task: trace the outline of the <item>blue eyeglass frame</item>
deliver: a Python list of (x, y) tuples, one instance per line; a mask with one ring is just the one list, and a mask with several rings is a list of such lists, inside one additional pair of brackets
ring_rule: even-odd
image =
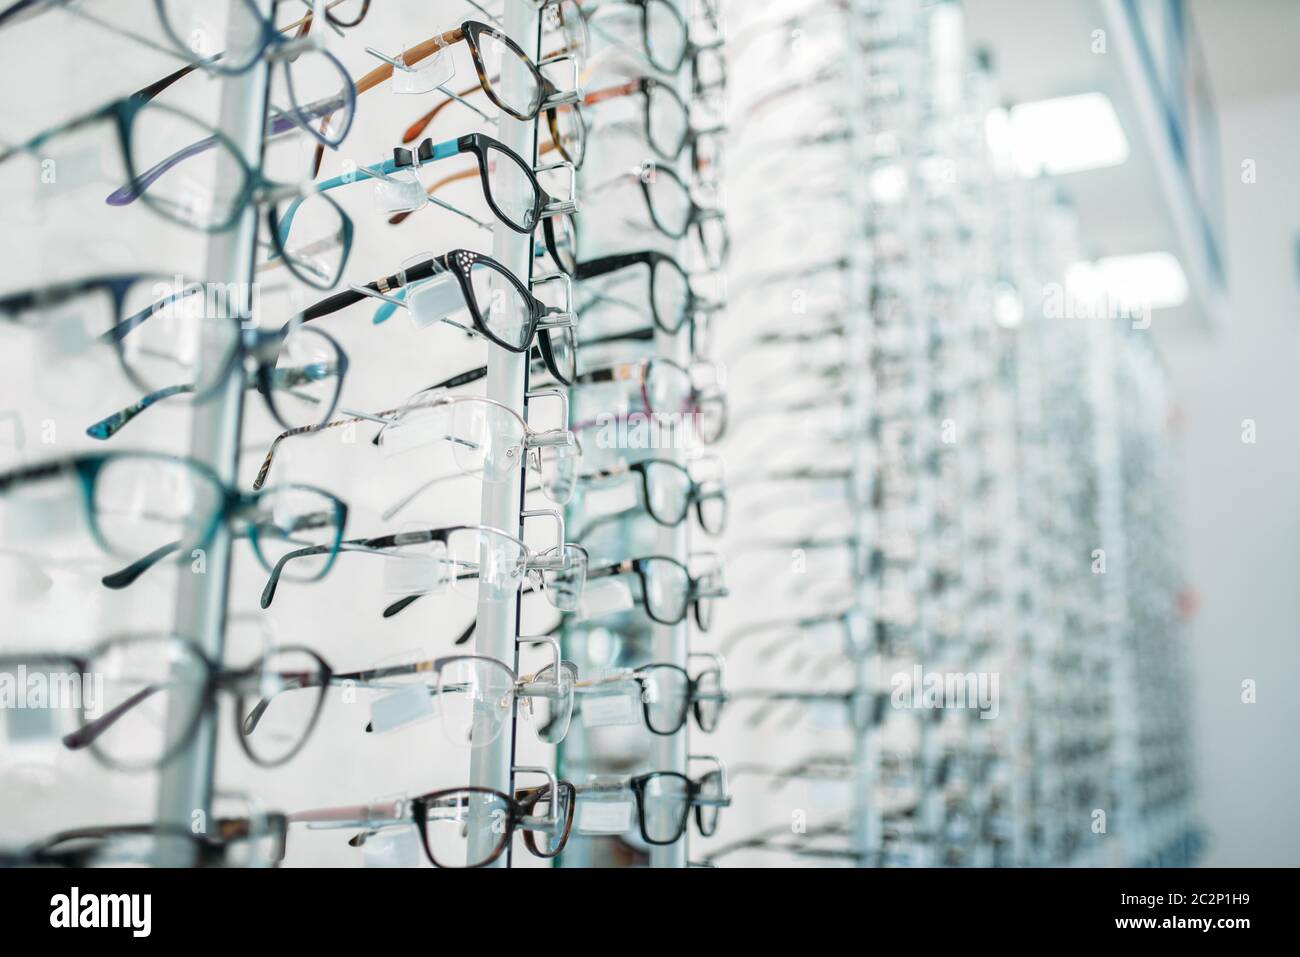
[[(222, 481), (212, 468), (194, 459), (153, 452), (132, 450), (103, 453), (89, 453), (35, 464), (0, 474), (0, 496), (15, 486), (72, 472), (78, 481), (88, 527), (98, 546), (108, 555), (117, 555), (100, 528), (94, 497), (96, 484), (105, 466), (111, 462), (125, 460), (151, 460), (184, 467), (197, 474), (221, 492), (221, 503), (205, 524), (202, 534), (191, 542), (183, 541), (159, 548), (121, 571), (105, 577), (104, 584), (112, 588), (121, 588), (130, 584), (146, 570), (174, 552), (184, 552), (184, 547), (205, 548), (210, 545), (219, 527), (255, 505), (265, 494), (278, 494), (288, 490), (307, 491), (318, 495), (332, 503), (335, 534), (325, 562), (315, 576), (296, 580), (309, 582), (322, 579), (334, 565), (344, 535), (348, 511), (347, 505), (331, 493), (317, 487), (300, 484), (275, 485), (255, 492), (245, 492)], [(256, 525), (250, 522), (245, 532), (260, 563), (270, 573), (274, 568), (261, 549)]]

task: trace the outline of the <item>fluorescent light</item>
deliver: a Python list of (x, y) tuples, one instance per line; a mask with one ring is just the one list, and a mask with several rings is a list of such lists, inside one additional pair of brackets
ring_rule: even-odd
[(992, 303), (994, 320), (1001, 326), (1008, 329), (1020, 326), (1024, 317), (1024, 308), (1019, 292), (1015, 287), (1004, 281), (1000, 281), (993, 287)]
[(1024, 177), (1034, 177), (1044, 173), (1055, 175), (1123, 164), (1129, 156), (1129, 145), (1110, 100), (1102, 93), (1093, 93), (1017, 104), (1010, 110), (1008, 128), (1011, 152), (1015, 166)]
[(873, 199), (883, 205), (892, 205), (901, 201), (906, 194), (908, 186), (908, 178), (906, 170), (899, 163), (890, 163), (875, 170), (869, 177), (869, 189)]
[(1178, 307), (1186, 301), (1188, 294), (1188, 282), (1177, 258), (1168, 251), (1146, 253), (1104, 258), (1093, 262), (1079, 262), (1072, 265), (1066, 273), (1066, 286), (1069, 293), (1077, 302), (1106, 302), (1153, 309)]

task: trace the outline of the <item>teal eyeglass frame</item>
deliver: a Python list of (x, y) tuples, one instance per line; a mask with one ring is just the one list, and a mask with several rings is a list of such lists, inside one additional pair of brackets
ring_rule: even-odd
[[(334, 288), (346, 265), (353, 241), (354, 227), (352, 220), (332, 198), (322, 195), (321, 199), (333, 206), (339, 216), (342, 251), (336, 276), (324, 279), (297, 266), (284, 249), (289, 230), (287, 221), (283, 228), (276, 206), (291, 199), (295, 202), (288, 208), (295, 210), (304, 199), (302, 187), (269, 181), (249, 165), (229, 137), (185, 111), (134, 96), (111, 102), (87, 114), (41, 133), (22, 144), (0, 151), (0, 164), (20, 153), (34, 153), (53, 137), (102, 121), (111, 122), (115, 127), (128, 182), (108, 196), (105, 203), (112, 206), (126, 206), (139, 199), (165, 219), (204, 233), (221, 233), (235, 227), (250, 205), (266, 206), (273, 250), (270, 258), (281, 258), (293, 274), (307, 284), (320, 289)], [(177, 214), (171, 206), (150, 195), (149, 187), (164, 173), (185, 158), (219, 146), (224, 147), (237, 168), (242, 183), (233, 191), (229, 214), (224, 218), (205, 224)], [(149, 170), (136, 170), (132, 152), (134, 122), (141, 111), (146, 110), (170, 113), (208, 132), (208, 136), (186, 147)]]
[[(182, 540), (159, 547), (122, 570), (103, 577), (103, 585), (116, 590), (128, 586), (147, 570), (174, 553), (190, 548), (207, 548), (220, 527), (245, 513), (265, 495), (283, 493), (286, 489), (310, 492), (331, 503), (330, 514), (323, 517), (334, 525), (333, 543), (321, 550), (328, 557), (314, 577), (300, 580), (314, 581), (323, 578), (334, 564), (343, 538), (348, 512), (347, 505), (331, 493), (317, 487), (304, 485), (279, 485), (249, 493), (228, 485), (208, 466), (194, 459), (144, 451), (121, 451), (99, 454), (85, 454), (38, 463), (0, 474), (0, 496), (17, 486), (70, 474), (77, 480), (89, 530), (97, 545), (108, 555), (118, 554), (100, 528), (95, 501), (96, 484), (106, 464), (120, 460), (152, 460), (182, 466), (196, 473), (213, 487), (221, 490), (220, 502), (201, 524), (201, 532), (191, 541)], [(260, 548), (257, 523), (249, 521), (243, 535), (248, 538), (259, 561), (268, 572), (275, 568)]]
[[(321, 194), (367, 178), (382, 179), (401, 170), (412, 169), (463, 153), (470, 153), (476, 157), (485, 200), (496, 218), (513, 231), (525, 234), (531, 233), (542, 220), (576, 210), (576, 204), (571, 200), (559, 200), (551, 196), (542, 188), (532, 167), (511, 149), (493, 138), (481, 133), (472, 133), (436, 144), (427, 138), (416, 149), (394, 148), (394, 158), (318, 182), (312, 188)], [(529, 181), (533, 195), (532, 204), (523, 222), (515, 222), (503, 211), (494, 198), (488, 164), (488, 153), (497, 151), (516, 164)], [(290, 204), (280, 222), (280, 227), (287, 236), (302, 197)]]

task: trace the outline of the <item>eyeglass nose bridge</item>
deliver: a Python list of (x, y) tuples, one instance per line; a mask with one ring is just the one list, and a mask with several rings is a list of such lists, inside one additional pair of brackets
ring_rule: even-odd
[(545, 315), (538, 321), (538, 328), (552, 328), (576, 325), (576, 317), (573, 308), (573, 279), (568, 275), (561, 272), (530, 279), (530, 289), (535, 290), (549, 283), (560, 282), (562, 289), (561, 306), (547, 308), (556, 310)]
[[(561, 404), (561, 419), (564, 429), (571, 437), (573, 433), (569, 431), (570, 415), (569, 397), (566, 390), (548, 387), (531, 390), (526, 394), (529, 400), (544, 398), (550, 398), (558, 400)], [(556, 442), (555, 444), (569, 444)], [(576, 436), (573, 441), (576, 442)]]
[(552, 797), (550, 803), (550, 812), (546, 817), (532, 816), (527, 816), (519, 823), (525, 828), (531, 830), (542, 830), (554, 832), (558, 829), (560, 821), (559, 816), (559, 801), (558, 782), (554, 773), (547, 768), (540, 766), (513, 765), (512, 774), (535, 774), (545, 777)]
[(583, 95), (577, 60), (572, 54), (565, 52), (539, 61), (538, 66), (550, 66), (568, 62), (571, 82), (566, 84), (564, 89), (560, 89), (553, 81), (548, 81), (556, 91), (544, 98), (538, 111), (544, 111), (561, 106), (579, 103)]
[(557, 534), (555, 547), (546, 551), (554, 550), (557, 558), (529, 558), (528, 565), (529, 569), (564, 571), (565, 522), (562, 513), (554, 509), (532, 509), (520, 511), (521, 523), (530, 518), (549, 518), (555, 525)]
[(693, 658), (701, 658), (712, 662), (714, 666), (714, 670), (718, 671), (720, 679), (725, 667), (725, 659), (721, 654), (714, 652), (690, 652), (687, 656), (688, 659)]
[(713, 764), (719, 773), (723, 798), (697, 798), (695, 803), (701, 806), (714, 807), (729, 807), (731, 803), (727, 767), (724, 761), (720, 757), (713, 755), (688, 755), (688, 761), (699, 761)]
[[(532, 638), (521, 636), (516, 639), (518, 644), (547, 645), (551, 651), (551, 666), (555, 679), (549, 682), (532, 680), (522, 682), (519, 694), (523, 696), (559, 699), (565, 696), (562, 691), (562, 652), (559, 641), (554, 635), (548, 635)], [(536, 675), (528, 677), (535, 679)]]
[(548, 201), (541, 209), (540, 218), (544, 219), (579, 212), (580, 204), (577, 195), (576, 167), (570, 162), (562, 161), (534, 168), (534, 172), (538, 174), (559, 170), (566, 170), (568, 174), (567, 194), (564, 198), (558, 199), (542, 191)]

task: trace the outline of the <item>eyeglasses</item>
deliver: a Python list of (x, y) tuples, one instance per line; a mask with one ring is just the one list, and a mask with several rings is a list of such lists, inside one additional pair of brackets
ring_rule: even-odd
[[(271, 103), (266, 133), (268, 138), (279, 136), (297, 127), (325, 146), (336, 149), (348, 135), (354, 115), (356, 92), (349, 74), (336, 57), (307, 37), (315, 20), (310, 10), (305, 16), (282, 28), (275, 28), (275, 41), (268, 41), (268, 59), (284, 66), (282, 75), (289, 99), (289, 109)], [(357, 26), (369, 11), (369, 0), (334, 0), (324, 6), (326, 22), (339, 34), (344, 27)], [(143, 101), (152, 100), (186, 76), (202, 68), (218, 64), (225, 59), (224, 51), (207, 58), (200, 63), (184, 67), (135, 92), (131, 97)], [(317, 127), (311, 122), (323, 116), (329, 117)], [(295, 30), (295, 36), (287, 40), (284, 35)], [(185, 32), (193, 42), (194, 30)], [(263, 30), (272, 29), (267, 22)]]
[[(450, 440), (458, 468), (464, 474), (479, 475), (487, 484), (508, 481), (523, 464), (539, 473), (543, 490), (556, 504), (568, 503), (573, 493), (581, 448), (573, 432), (562, 429), (537, 431), (510, 408), (494, 400), (477, 396), (451, 396), (437, 390), (418, 393), (384, 423), (374, 441), (387, 454), (395, 454), (439, 440)], [(393, 517), (433, 484), (424, 483), (384, 512), (386, 520)]]
[[(457, 28), (437, 35), (391, 57), (369, 46), (365, 51), (384, 62), (355, 82), (356, 93), (362, 94), (390, 79), (395, 94), (422, 94), (441, 89), (449, 95), (449, 100), (471, 105), (463, 98), (481, 87), (494, 105), (513, 118), (522, 121), (532, 121), (543, 111), (549, 111), (554, 130), (559, 119), (553, 115), (558, 106), (576, 102), (576, 93), (563, 93), (506, 34), (478, 21), (465, 21)], [(463, 41), (468, 45), (479, 84), (460, 94), (450, 93), (444, 85), (450, 76), (443, 67), (443, 51)], [(318, 147), (313, 167), (313, 176), (319, 173), (323, 151)], [(424, 67), (415, 66), (431, 57), (432, 61)]]
[[(516, 829), (523, 829), (529, 851), (543, 859), (557, 856), (565, 847), (571, 828), (576, 800), (572, 783), (557, 781), (547, 772), (540, 771), (552, 781), (544, 787), (521, 791), (516, 799), (493, 789), (474, 787), (446, 789), (384, 804), (308, 810), (289, 815), (289, 821), (332, 827), (360, 826), (366, 829), (350, 843), (358, 846), (382, 828), (414, 825), (420, 835), (428, 861), (437, 868), (467, 868), (489, 866), (508, 848)], [(544, 834), (542, 847), (532, 835)]]
[[(581, 545), (567, 542), (533, 555), (530, 559), (529, 578), (521, 587), (521, 594), (526, 595), (541, 592), (552, 606), (563, 613), (575, 612), (579, 607), (585, 586), (589, 557), (587, 549)], [(392, 591), (420, 589), (391, 603), (383, 610), (382, 617), (391, 619), (429, 592), (430, 575), (420, 573), (417, 568), (417, 575), (393, 583)], [(476, 619), (455, 638), (454, 644), (465, 644), (474, 634), (477, 624)], [(525, 512), (525, 517), (537, 514)], [(472, 574), (461, 577), (473, 578)], [(435, 584), (434, 591), (441, 587)]]
[[(572, 211), (563, 211), (544, 217), (534, 232), (534, 260), (540, 260), (548, 255), (554, 267), (561, 273), (572, 276), (576, 265), (578, 230), (576, 219)], [(445, 186), (473, 177), (478, 171), (472, 168), (449, 175), (431, 184), (426, 190), (431, 202), (439, 203), (433, 198), (435, 193)], [(392, 225), (398, 225), (418, 209), (410, 209), (394, 213), (387, 221)], [(562, 201), (561, 205), (568, 209), (568, 204)]]
[[(582, 168), (585, 158), (588, 130), (584, 116), (577, 103), (550, 107), (545, 114), (550, 141), (539, 145), (536, 153), (539, 157), (555, 151), (576, 169)], [(443, 101), (411, 124), (403, 133), (402, 142), (408, 144), (416, 141), (443, 110), (453, 102), (461, 102), (463, 97), (479, 87), (473, 87)]]
[(616, 98), (639, 95), (643, 98), (643, 123), (646, 142), (664, 162), (674, 162), (686, 146), (691, 129), (688, 108), (672, 86), (649, 77), (640, 77), (618, 85), (587, 92), (583, 98), (584, 105), (592, 106)]
[[(684, 63), (688, 52), (688, 30), (686, 22), (674, 6), (666, 0), (620, 0), (626, 5), (623, 9), (632, 8), (631, 12), (639, 11), (639, 23), (642, 49), (647, 60), (658, 71), (668, 74), (675, 74)], [(614, 4), (600, 6), (596, 12), (601, 13), (607, 9), (615, 10), (615, 15), (622, 11), (617, 9)], [(592, 23), (592, 14), (587, 14), (588, 22)], [(620, 43), (616, 38), (610, 37), (613, 42)]]
[[(261, 15), (253, 0), (215, 0), (201, 4), (154, 0), (155, 11), (168, 43), (165, 47), (127, 28), (124, 23), (100, 18), (70, 0), (19, 0), (0, 12), (0, 24), (16, 22), (55, 6), (151, 48), (176, 56), (211, 73), (228, 76), (247, 72), (271, 49), (285, 42), (279, 29)], [(358, 25), (368, 12), (370, 0), (329, 0), (319, 5), (309, 0), (302, 0), (309, 10), (307, 16), (282, 30), (309, 25), (315, 9), (322, 9), (328, 23), (337, 28)], [(201, 46), (205, 37), (236, 36), (242, 38), (239, 46), (209, 55)]]
[(116, 637), (98, 645), (84, 655), (12, 654), (0, 658), (0, 673), (56, 672), (94, 677), (98, 701), (88, 701), (84, 690), (76, 707), (64, 709), (61, 716), (75, 726), (60, 739), (68, 750), (89, 750), (104, 766), (123, 771), (154, 770), (167, 764), (187, 746), (217, 693), (234, 696), (237, 739), (248, 758), (264, 768), (284, 765), (301, 749), (315, 725), (324, 698), (304, 698), (269, 715), (255, 737), (242, 718), (254, 701), (282, 681), (305, 682), (330, 671), (317, 654), (304, 647), (285, 647), (274, 650), (247, 668), (229, 669), (215, 664), (192, 641), (169, 634)]
[(305, 485), (279, 485), (250, 494), (225, 486), (213, 470), (194, 460), (145, 451), (82, 455), (33, 465), (0, 475), (0, 494), (11, 494), (29, 484), (69, 476), (78, 482), (90, 532), (105, 554), (134, 559), (131, 565), (102, 579), (107, 588), (125, 588), (151, 567), (171, 555), (187, 561), (194, 549), (207, 549), (221, 523), (243, 522), (239, 534), (249, 539), (261, 564), (269, 570), (278, 566), (284, 554), (309, 543), (316, 547), (316, 560), (299, 566), (295, 580), (316, 581), (328, 572), (336, 555), (346, 522), (347, 506), (328, 492)]
[[(470, 314), (473, 331), (510, 352), (521, 353), (528, 351), (536, 338), (540, 341), (544, 358), (549, 356), (553, 374), (567, 384), (575, 373), (576, 353), (571, 349), (573, 317), (568, 309), (550, 307), (534, 296), (528, 287), (502, 265), (489, 257), (466, 250), (453, 250), (441, 256), (426, 259), (404, 269), (396, 275), (354, 290), (383, 299), (385, 304), (375, 312), (375, 324), (383, 322), (399, 307), (407, 308), (417, 325), (427, 325), (447, 315), (443, 304), (448, 302), (446, 284), (436, 280), (444, 272), (458, 281), (460, 295)], [(550, 333), (552, 329), (569, 329), (569, 341), (562, 350), (555, 350)], [(568, 281), (561, 276), (531, 281), (530, 287), (556, 280)], [(403, 290), (393, 295), (384, 294), (394, 288)]]
[(649, 215), (655, 228), (671, 239), (683, 239), (693, 227), (709, 267), (720, 268), (727, 258), (730, 246), (725, 216), (720, 210), (703, 207), (695, 202), (687, 185), (671, 167), (652, 164), (644, 164), (599, 183), (586, 192), (588, 196), (597, 195), (622, 182), (636, 180), (640, 185)]
[[(595, 385), (607, 383), (634, 383), (638, 386), (644, 412), (669, 416), (687, 414), (694, 416), (694, 426), (701, 440), (710, 444), (718, 440), (726, 430), (728, 415), (725, 395), (716, 386), (708, 389), (697, 387), (690, 371), (671, 360), (655, 357), (587, 371), (574, 377), (574, 385)], [(603, 420), (577, 426), (578, 430), (595, 425), (604, 425)], [(713, 368), (704, 362), (692, 367), (697, 371)]]
[(705, 732), (711, 732), (716, 728), (721, 709), (727, 698), (723, 688), (721, 659), (708, 654), (713, 664), (692, 678), (687, 670), (677, 665), (662, 663), (649, 664), (633, 669), (626, 669), (595, 679), (577, 681), (577, 688), (586, 695), (599, 694), (602, 686), (633, 682), (639, 687), (644, 719), (647, 728), (656, 735), (667, 736), (675, 734), (684, 727), (689, 714), (693, 711), (699, 728)]
[[(500, 60), (511, 63), (521, 58), (521, 72), (530, 77), (523, 86), (532, 87), (540, 83), (544, 98), (530, 115), (515, 118), (531, 120), (545, 114), (552, 147), (576, 167), (581, 167), (585, 154), (587, 128), (577, 104), (580, 98), (578, 91), (563, 92), (540, 72), (518, 48), (504, 47), (504, 53), (497, 51)], [(489, 118), (465, 99), (480, 89), (496, 102), (493, 92), (503, 77), (498, 64), (492, 64), (488, 82), (484, 83), (484, 70), (478, 67), (479, 82), (455, 92), (447, 91), (441, 81), (442, 72), (432, 67), (404, 79), (402, 92), (431, 92), (433, 88), (442, 90), (449, 95), (409, 125), (403, 133), (402, 142), (409, 143), (418, 139), (443, 110), (455, 103), (463, 105)], [(565, 31), (565, 45), (544, 54), (538, 65), (549, 65), (568, 59), (575, 64), (575, 83), (589, 44), (585, 23), (572, 0), (551, 6), (543, 14), (543, 28), (556, 27)], [(416, 47), (395, 58), (385, 57), (372, 50), (391, 65), (395, 87), (402, 71), (410, 71), (409, 65), (418, 62)]]
[(270, 866), (283, 860), (288, 818), (281, 814), (269, 814), (253, 818), (218, 818), (213, 822), (212, 833), (194, 833), (189, 826), (155, 823), (85, 827), (64, 830), (14, 853), (0, 852), (0, 866), (49, 866), (82, 868), (139, 864), (157, 860), (165, 848), (176, 848), (184, 857), (203, 867), (229, 866), (238, 867)]
[(242, 709), (241, 732), (251, 737), (265, 719), (290, 711), (301, 711), (324, 699), (327, 686), (358, 687), (386, 693), (374, 702), (367, 732), (384, 732), (433, 715), (436, 709), (445, 738), (455, 746), (484, 747), (497, 739), (514, 715), (516, 700), (521, 700), (537, 725), (539, 739), (553, 745), (564, 739), (570, 723), (577, 672), (572, 662), (561, 661), (558, 643), (550, 639), (555, 661), (534, 674), (520, 676), (498, 659), (477, 655), (456, 655), (347, 673), (329, 671), (264, 673), (260, 698), (248, 710)]
[[(354, 415), (309, 428), (286, 431), (275, 438), (254, 482), (254, 490), (263, 487), (280, 443), (291, 437), (368, 421), (382, 424), (373, 441), (387, 455), (396, 455), (444, 441), (452, 444), (456, 464), (461, 474), (479, 476), (488, 484), (509, 480), (524, 463), (541, 475), (543, 492), (560, 505), (572, 498), (581, 448), (572, 432), (562, 429), (535, 431), (511, 408), (482, 396), (450, 396), (439, 388), (418, 392), (400, 407), (371, 414)], [(384, 512), (384, 518), (389, 520), (446, 477), (440, 475), (420, 485)]]
[[(543, 553), (534, 552), (523, 541), (499, 529), (484, 525), (460, 525), (437, 528), (410, 530), (386, 535), (340, 542), (337, 550), (383, 555), (389, 559), (389, 590), (418, 594), (405, 600), (404, 608), (416, 597), (439, 592), (449, 585), (455, 591), (499, 602), (520, 591), (526, 581), (535, 585), (554, 605), (575, 605), (580, 598), (587, 577), (586, 550), (575, 551), (562, 541)], [(322, 554), (323, 546), (307, 546), (283, 555), (272, 569), (261, 597), (261, 608), (270, 607), (285, 567), (295, 560), (314, 559)]]
[[(628, 475), (639, 475), (642, 497), (646, 512), (659, 524), (673, 528), (685, 521), (694, 505), (698, 522), (707, 534), (720, 535), (726, 525), (727, 503), (726, 493), (719, 482), (698, 483), (693, 479), (688, 469), (669, 459), (654, 458), (631, 463), (621, 463), (611, 468), (578, 476), (582, 484), (598, 483)], [(577, 538), (585, 538), (592, 528), (606, 520), (606, 516), (599, 516), (591, 521)], [(629, 510), (607, 516), (610, 520), (625, 516)]]
[[(437, 144), (426, 138), (415, 151), (396, 147), (393, 159), (319, 182), (314, 187), (316, 196), (367, 177), (391, 181), (391, 175), (401, 170), (413, 170), (433, 162), (463, 153), (473, 154), (477, 159), (481, 185), (487, 204), (499, 220), (516, 232), (530, 233), (542, 219), (577, 209), (574, 201), (557, 201), (542, 189), (533, 170), (512, 150), (485, 134), (475, 133)], [(417, 186), (418, 200), (408, 208), (417, 208), (428, 199), (461, 215), (467, 215), (435, 199)], [(287, 233), (298, 210), (292, 204), (287, 211), (281, 229)]]
[[(90, 425), (85, 432), (92, 438), (107, 440), (148, 409), (176, 396), (189, 396), (201, 402), (219, 391), (232, 373), (239, 369), (249, 389), (257, 389), (274, 418), (287, 429), (307, 428), (327, 420), (333, 414), (348, 368), (348, 359), (335, 339), (322, 331), (291, 323), (276, 332), (248, 329), (226, 315), (209, 315), (207, 284), (191, 283), (120, 320), (100, 336), (101, 341), (111, 342), (129, 379), (146, 393), (138, 401)], [(135, 282), (123, 290), (123, 304), (140, 295), (157, 296), (158, 283)], [(72, 288), (72, 297), (101, 296), (102, 288)], [(64, 303), (62, 309), (77, 308), (75, 303)], [(0, 301), (0, 314), (5, 311), (5, 301)]]
[(731, 803), (726, 788), (725, 771), (720, 767), (696, 779), (677, 772), (659, 771), (630, 778), (628, 785), (635, 797), (641, 838), (650, 844), (661, 846), (676, 843), (685, 833), (691, 810), (695, 811), (696, 824), (702, 836), (708, 837), (716, 833), (720, 810)]
[(635, 596), (652, 620), (665, 625), (676, 625), (684, 621), (689, 610), (693, 609), (696, 623), (703, 632), (711, 627), (714, 599), (727, 596), (728, 591), (721, 583), (721, 573), (716, 571), (698, 578), (692, 577), (686, 565), (670, 556), (649, 556), (643, 558), (629, 559), (613, 564), (587, 569), (586, 581), (622, 575), (635, 575), (640, 585), (640, 596)]
[[(333, 287), (344, 266), (352, 243), (353, 223), (333, 200), (316, 191), (303, 194), (300, 188), (271, 182), (249, 167), (236, 147), (222, 132), (179, 110), (155, 103), (127, 99), (113, 102), (89, 114), (42, 133), (23, 144), (0, 152), (0, 163), (22, 152), (36, 153), (48, 139), (99, 121), (112, 121), (117, 129), (120, 149), (129, 175), (127, 184), (114, 191), (106, 200), (109, 206), (123, 207), (138, 199), (169, 220), (202, 232), (221, 232), (233, 228), (249, 205), (266, 206), (273, 253), (301, 280), (320, 289)], [(192, 144), (173, 156), (160, 158), (160, 154), (178, 141)], [(298, 228), (284, 221), (279, 211), (291, 209), (297, 212)], [(181, 164), (180, 159), (201, 159), (201, 167), (193, 162)], [(181, 175), (168, 175), (179, 167)]]
[(637, 294), (629, 300), (610, 294), (611, 289), (640, 273), (632, 267), (645, 265), (648, 289), (644, 299), (649, 301), (651, 314), (657, 327), (671, 335), (677, 333), (687, 321), (693, 322), (696, 313), (719, 311), (723, 305), (705, 300), (694, 292), (688, 274), (672, 257), (652, 249), (639, 252), (609, 255), (577, 263), (573, 273), (575, 279), (585, 281), (628, 270), (623, 276), (592, 294), (595, 302), (618, 305), (640, 312), (644, 311), (643, 298)]
[[(375, 325), (386, 321), (399, 306), (408, 310), (415, 325), (422, 328), (442, 321), (484, 338), (514, 353), (532, 353), (560, 383), (569, 384), (576, 371), (576, 340), (566, 287), (565, 304), (557, 308), (545, 304), (531, 292), (545, 284), (562, 280), (561, 275), (532, 279), (528, 287), (496, 261), (482, 254), (456, 249), (436, 257), (420, 254), (396, 273), (363, 285), (356, 284), (303, 310), (297, 318), (305, 322), (326, 317), (370, 297), (383, 300), (373, 317)], [(468, 324), (457, 316), (463, 310), (469, 313)]]
[(460, 27), (443, 33), (408, 49), (395, 58), (385, 57), (373, 50), (369, 51), (385, 60), (387, 65), (374, 69), (357, 83), (358, 91), (365, 91), (392, 77), (396, 90), (406, 93), (431, 92), (442, 84), (437, 75), (429, 76), (410, 69), (417, 63), (463, 41), (469, 47), (481, 87), (491, 101), (506, 114), (520, 121), (534, 121), (540, 112), (562, 101), (571, 102), (572, 98), (562, 93), (538, 68), (517, 44), (503, 33), (478, 21), (464, 21)]

